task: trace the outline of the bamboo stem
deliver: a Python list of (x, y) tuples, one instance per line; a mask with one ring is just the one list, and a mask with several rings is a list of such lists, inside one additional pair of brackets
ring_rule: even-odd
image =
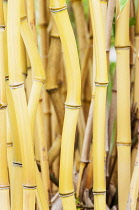
[[(79, 111), (80, 105), (80, 93), (81, 89), (80, 78), (80, 70), (78, 57), (76, 45), (74, 36), (69, 19), (67, 11), (67, 7), (64, 0), (54, 2), (56, 1), (50, 1), (50, 7), (58, 28), (63, 47), (64, 56), (66, 65), (67, 87), (67, 98), (65, 104), (65, 115), (62, 136), (61, 154), (60, 163), (60, 184), (59, 191), (61, 196), (64, 209), (76, 209), (76, 207), (73, 193), (74, 193), (72, 178), (73, 162), (74, 142), (77, 119)], [(70, 42), (72, 44), (72, 48), (71, 46)], [(74, 61), (72, 60), (74, 56)]]
[(95, 0), (97, 1), (90, 1), (91, 18), (93, 27), (94, 40), (95, 46), (96, 61), (96, 65), (95, 94), (94, 114), (93, 123), (93, 183), (94, 201), (94, 205), (95, 209), (106, 209), (106, 197), (105, 192), (106, 194), (105, 173), (105, 143), (106, 133), (105, 135), (106, 129), (105, 125), (106, 119), (106, 96), (108, 80), (107, 71), (106, 53), (105, 40), (104, 26), (102, 21), (102, 17), (100, 5), (99, 1)]
[[(8, 51), (9, 71), (10, 85), (14, 104), (16, 112), (17, 124), (19, 133), (20, 147), (21, 149), (22, 147), (21, 153), (23, 165), (23, 209), (25, 210), (29, 209), (31, 210), (35, 209), (35, 193), (36, 185), (35, 176), (34, 157), (32, 143), (32, 137), (30, 128), (29, 117), (27, 107), (25, 92), (24, 90), (22, 74), (21, 69), (21, 61), (20, 38), (20, 1), (16, 2), (17, 1), (12, 1), (10, 0), (8, 6), (8, 22), (7, 26), (8, 34)], [(14, 57), (17, 56), (16, 59), (16, 63)]]
[[(117, 7), (116, 30), (116, 38), (115, 42), (117, 57), (117, 137), (118, 159), (118, 193), (119, 207), (121, 210), (126, 208), (126, 205), (129, 188), (130, 182), (130, 153), (131, 139), (130, 116), (130, 80), (129, 59), (129, 55), (130, 51), (129, 44), (129, 10), (130, 0), (128, 0), (127, 4), (126, 5), (122, 11), (120, 12), (119, 8), (119, 4), (118, 1), (116, 7)], [(123, 29), (123, 25), (124, 23), (124, 27)]]

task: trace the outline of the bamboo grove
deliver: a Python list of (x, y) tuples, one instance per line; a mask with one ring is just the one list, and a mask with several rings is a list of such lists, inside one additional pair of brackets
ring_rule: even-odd
[(139, 210), (139, 77), (139, 0), (28, 0), (0, 0), (0, 210), (89, 210)]

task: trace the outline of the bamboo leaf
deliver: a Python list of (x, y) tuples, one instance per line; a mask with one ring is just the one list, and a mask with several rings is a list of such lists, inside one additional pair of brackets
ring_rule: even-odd
[(129, 0), (119, 0), (120, 6), (120, 11), (122, 11), (126, 5), (128, 1)]
[(131, 18), (130, 19), (130, 23), (129, 21), (130, 26), (134, 26), (136, 23), (136, 19), (137, 18), (133, 17)]

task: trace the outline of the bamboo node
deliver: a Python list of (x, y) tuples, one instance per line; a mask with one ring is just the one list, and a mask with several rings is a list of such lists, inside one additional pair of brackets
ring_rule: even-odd
[(36, 81), (44, 84), (45, 80), (44, 79), (40, 79), (34, 78), (33, 81)]
[(8, 185), (0, 185), (0, 190), (10, 189), (10, 186)]
[(101, 83), (95, 82), (95, 86), (100, 87), (107, 87), (108, 85), (108, 83)]
[(27, 20), (27, 16), (25, 16), (21, 18), (20, 21), (20, 22), (24, 22), (22, 21)]
[(82, 107), (79, 105), (74, 106), (65, 104), (65, 108), (70, 109), (80, 109)]
[(53, 13), (59, 12), (67, 9), (67, 4), (66, 4), (62, 7), (58, 8), (54, 7), (50, 7), (50, 11)]
[(7, 104), (3, 105), (4, 104), (0, 104), (0, 110), (6, 109), (7, 108)]
[(15, 89), (20, 88), (24, 86), (24, 83), (20, 83), (22, 84), (14, 85), (10, 85), (10, 87), (11, 89)]
[(59, 192), (59, 197), (64, 197), (62, 198), (66, 197), (69, 197), (75, 194), (75, 191), (71, 192), (73, 193), (64, 194), (60, 194)]
[(0, 25), (0, 31), (5, 31), (6, 26), (4, 25)]
[(27, 70), (30, 70), (31, 68), (31, 66), (27, 67)]
[(93, 195), (105, 195), (106, 193), (106, 191), (97, 191), (99, 192), (93, 191)]
[(8, 81), (9, 80), (9, 76), (5, 76), (5, 81)]
[(8, 3), (8, 0), (3, 0), (4, 3)]
[(60, 39), (60, 36), (56, 35), (51, 35), (51, 38), (56, 39)]
[(37, 188), (36, 184), (35, 186), (30, 186), (22, 185), (24, 189), (28, 189), (33, 190), (31, 189), (36, 189)]
[(131, 146), (131, 143), (127, 143), (117, 142), (117, 146)]
[(47, 27), (48, 25), (48, 23), (41, 23), (36, 25), (39, 27)]
[(12, 147), (13, 145), (13, 143), (7, 143), (7, 147)]
[(115, 46), (115, 49), (118, 50), (129, 50), (130, 48), (130, 46)]
[(27, 77), (27, 73), (22, 73), (24, 77)]
[(13, 165), (16, 166), (22, 167), (22, 163), (13, 161)]

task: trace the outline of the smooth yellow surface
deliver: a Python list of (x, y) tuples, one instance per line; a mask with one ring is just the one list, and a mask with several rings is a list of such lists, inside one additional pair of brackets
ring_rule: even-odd
[(17, 125), (19, 133), (20, 146), (21, 150), (23, 167), (23, 184), (29, 186), (34, 186), (36, 185), (35, 178), (34, 158), (32, 143), (31, 129), (30, 128), (29, 117), (27, 107), (26, 98), (24, 90), (24, 87), (19, 87), (21, 88), (13, 89), (12, 88), (12, 93), (15, 109), (16, 111)]
[(106, 52), (106, 45), (104, 28), (104, 24), (102, 20), (102, 15), (100, 5), (98, 0), (90, 0), (89, 2), (91, 13), (91, 19), (93, 27), (94, 40), (95, 44), (96, 62), (97, 67), (96, 76), (95, 82), (102, 83), (106, 83), (108, 82), (107, 69)]
[(8, 11), (7, 30), (7, 35), (8, 53), (8, 57), (9, 75), (10, 85), (16, 85), (21, 84), (23, 83), (23, 79), (21, 69), (22, 69), (21, 60), (21, 54), (20, 35), (20, 1), (17, 2), (16, 0), (9, 0), (8, 3)]
[(0, 190), (0, 202), (1, 206), (0, 204), (0, 210), (10, 210), (10, 206), (9, 193), (9, 189), (7, 190)]
[(39, 80), (43, 82), (44, 82), (45, 78), (45, 74), (43, 66), (41, 60), (36, 44), (34, 40), (31, 32), (28, 25), (27, 20), (26, 20), (22, 22), (21, 21), (21, 26), (20, 28), (21, 34), (27, 50), (30, 60), (33, 71), (32, 70), (33, 76), (32, 75), (33, 79), (34, 80)]
[(53, 13), (54, 18), (56, 22), (57, 26), (60, 36), (62, 44), (62, 48), (63, 48), (65, 62), (66, 68), (66, 77), (68, 78), (67, 81), (67, 95), (66, 102), (64, 102), (68, 105), (75, 106), (77, 106), (81, 104), (80, 100), (81, 94), (81, 88), (80, 69), (79, 62), (76, 44), (75, 38), (73, 33), (68, 15), (67, 11), (65, 9), (64, 11), (55, 13)]
[(42, 82), (34, 81), (33, 80), (32, 88), (29, 99), (28, 106), (28, 110), (30, 122), (30, 124), (32, 136), (34, 138), (35, 125), (36, 115), (38, 106), (39, 98), (40, 100), (40, 95), (42, 88), (43, 84)]
[(21, 163), (22, 162), (21, 159), (20, 145), (19, 138), (19, 134), (17, 125), (17, 121), (15, 113), (15, 109), (12, 97), (12, 95), (9, 85), (9, 81), (6, 81), (6, 92), (8, 105), (8, 109), (9, 121), (10, 125), (13, 138), (13, 161)]
[(66, 208), (64, 209), (69, 210), (76, 210), (75, 199), (73, 194), (72, 196), (64, 198), (62, 198), (62, 202), (63, 206), (66, 206)]
[(12, 175), (11, 191), (11, 210), (22, 210), (23, 208), (23, 195), (22, 180), (23, 176), (22, 178), (23, 168), (19, 166), (13, 166)]
[[(106, 95), (107, 87), (97, 87), (96, 85), (95, 92), (95, 102), (94, 109), (93, 128), (93, 170), (93, 177), (94, 181), (93, 186), (93, 191), (97, 192), (101, 192), (106, 190), (105, 181), (105, 162), (104, 164), (105, 158), (105, 136), (106, 129), (105, 124), (106, 110), (105, 112), (106, 106)], [(102, 105), (103, 103), (103, 107)]]
[(5, 106), (7, 104), (6, 99), (6, 95), (5, 80), (5, 67), (4, 63), (5, 65), (4, 60), (4, 31), (0, 31), (0, 106)]
[(118, 145), (118, 177), (118, 192), (119, 208), (120, 210), (124, 210), (126, 209), (126, 205), (128, 197), (130, 182), (130, 150), (130, 146), (120, 146)]
[(34, 210), (35, 208), (35, 194), (36, 190), (35, 189), (31, 189), (27, 190), (29, 189), (24, 189), (23, 192), (23, 210)]
[(126, 5), (122, 11), (120, 13), (120, 10), (119, 1), (116, 1), (116, 29), (115, 42), (115, 46), (117, 47), (126, 46), (130, 46), (129, 37), (129, 12), (130, 0), (128, 0), (128, 1)]
[(65, 111), (65, 115), (63, 128), (62, 137), (61, 151), (60, 166), (60, 183), (59, 190), (60, 194), (64, 194), (71, 193), (74, 191), (72, 178), (73, 162), (74, 144), (75, 134), (77, 119), (79, 111), (79, 110), (66, 109)]
[(131, 141), (131, 137), (130, 118), (130, 79), (129, 60), (129, 49), (125, 50), (121, 49), (122, 50), (118, 49), (117, 51), (116, 49), (117, 55), (117, 142), (126, 143), (130, 143)]
[(36, 164), (35, 165), (36, 179), (37, 184), (37, 188), (36, 193), (37, 201), (42, 210), (49, 210), (49, 204), (46, 199), (45, 191), (43, 185), (41, 177)]

